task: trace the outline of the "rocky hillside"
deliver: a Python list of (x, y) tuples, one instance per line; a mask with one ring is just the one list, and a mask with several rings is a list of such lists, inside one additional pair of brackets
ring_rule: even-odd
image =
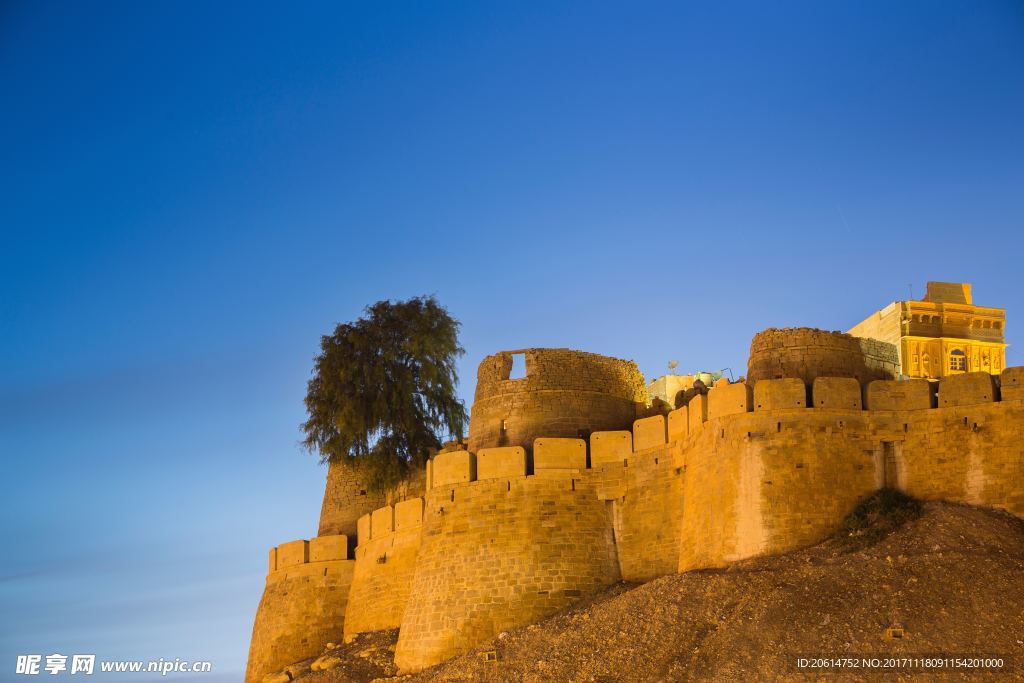
[[(799, 655), (1000, 655), (1015, 671), (981, 678), (1024, 678), (1024, 522), (1007, 514), (965, 506), (936, 503), (902, 505), (876, 499), (849, 520), (850, 528), (823, 544), (784, 556), (749, 560), (722, 570), (704, 570), (666, 577), (641, 585), (623, 584), (540, 623), (503, 634), (465, 655), (401, 681), (570, 681), (815, 680), (797, 671), (796, 660)], [(396, 632), (365, 635), (354, 643), (332, 651), (334, 668), (300, 676), (301, 681), (366, 681), (395, 675), (391, 658)], [(842, 680), (879, 680), (875, 675), (843, 674)], [(960, 674), (945, 674), (928, 680), (959, 679)], [(888, 679), (917, 677), (906, 673)]]

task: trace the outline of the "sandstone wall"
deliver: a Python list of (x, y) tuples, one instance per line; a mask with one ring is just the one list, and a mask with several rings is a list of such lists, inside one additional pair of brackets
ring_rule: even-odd
[(877, 441), (892, 443), (885, 450), (892, 460), (889, 475), (896, 487), (915, 497), (961, 502), (1004, 509), (1024, 518), (1024, 406), (1017, 401), (933, 409), (913, 414), (877, 416), (873, 422)]
[(863, 384), (872, 380), (895, 378), (900, 367), (897, 346), (882, 341), (811, 328), (798, 328), (780, 329), (770, 328), (755, 335), (751, 343), (748, 365), (747, 382), (754, 383), (762, 379), (799, 378), (809, 385), (817, 377), (854, 377)]
[(362, 481), (357, 469), (345, 463), (331, 463), (328, 467), (326, 482), (319, 523), (318, 535), (326, 535), (343, 534), (351, 538), (356, 537), (356, 522), (363, 514), (385, 505), (386, 497), (384, 492), (370, 492)]
[[(662, 444), (634, 451), (619, 457), (595, 460), (592, 473), (598, 497), (606, 502), (613, 521), (616, 547), (622, 579), (630, 581), (645, 581), (676, 572), (681, 538), (680, 527), (683, 510), (683, 484), (682, 469), (676, 465), (678, 444), (666, 444)], [(594, 445), (605, 433), (597, 433), (591, 436), (591, 450), (596, 450)]]
[[(548, 528), (565, 528), (561, 523), (538, 524), (537, 504), (544, 497), (528, 487), (572, 483), (560, 491), (571, 498), (554, 507), (576, 513), (569, 505), (582, 492), (604, 503), (604, 523), (611, 527), (617, 570), (599, 569), (589, 580), (590, 591), (620, 576), (628, 580), (648, 580), (671, 572), (722, 566), (755, 555), (781, 553), (818, 542), (834, 532), (859, 501), (882, 486), (892, 486), (920, 498), (937, 498), (1002, 508), (1024, 517), (1024, 460), (1020, 444), (1024, 431), (1024, 397), (1010, 389), (1013, 399), (1000, 402), (991, 382), (965, 376), (942, 381), (938, 389), (948, 407), (936, 407), (931, 388), (918, 382), (875, 381), (864, 390), (848, 378), (819, 377), (813, 393), (795, 379), (763, 380), (754, 387), (725, 383), (668, 416), (635, 420), (631, 431), (593, 432), (589, 444), (589, 468), (582, 458), (582, 444), (572, 439), (539, 439), (534, 450), (542, 467), (535, 476), (475, 481), (473, 453), (453, 453), (434, 467), (445, 473), (444, 484), (430, 492), (422, 553), (429, 547), (434, 558), (427, 564), (421, 557), (400, 638), (399, 662), (413, 670), (459, 653), (499, 631), (532, 621), (559, 607), (557, 601), (539, 605), (516, 576), (534, 580), (530, 567), (508, 555), (522, 556), (530, 539), (556, 542)], [(487, 465), (487, 472), (522, 472), (522, 451), (510, 448), (492, 452), (509, 459), (508, 466)], [(1009, 369), (1004, 384), (1018, 387), (1022, 373)], [(865, 410), (863, 395), (888, 409)], [(459, 512), (465, 500), (474, 514), (468, 519)], [(501, 566), (517, 567), (510, 578)], [(589, 519), (602, 519), (595, 508)]]
[(407, 482), (394, 489), (384, 492), (371, 492), (362, 480), (357, 468), (345, 463), (331, 463), (328, 468), (327, 478), (321, 511), (318, 535), (330, 535), (343, 534), (354, 540), (357, 534), (356, 523), (361, 516), (386, 505), (392, 505), (403, 500), (423, 495), (425, 482), (423, 470), (416, 470)]
[(620, 579), (609, 516), (585, 472), (560, 467), (548, 473), (543, 470), (534, 475), (435, 486), (427, 493), (421, 542), (410, 599), (402, 623), (394, 661), (404, 671), (419, 670), (460, 653), (502, 631), (521, 626), (548, 615)]
[[(577, 438), (599, 430), (628, 429), (638, 412), (648, 401), (643, 377), (635, 363), (570, 349), (528, 349), (516, 352), (503, 352), (488, 357), (480, 364), (470, 423), (469, 448), (472, 452), (482, 448), (502, 446), (521, 446), (529, 451), (537, 437), (556, 437)], [(526, 376), (518, 379), (509, 379), (514, 354), (522, 354), (525, 360)]]
[(781, 553), (817, 542), (833, 532), (860, 499), (877, 489), (880, 483), (870, 443), (859, 436), (866, 432), (866, 417), (859, 411), (820, 411), (796, 408), (737, 414), (710, 420), (688, 436), (681, 455), (685, 473), (678, 571), (720, 566), (755, 555)]
[[(943, 379), (937, 388), (945, 406), (936, 408), (926, 381), (873, 381), (867, 388), (868, 410), (854, 409), (860, 395), (845, 383), (822, 378), (815, 382), (825, 408), (777, 408), (767, 400), (753, 411), (687, 420), (669, 418), (669, 423), (688, 427), (668, 430), (677, 443), (670, 443), (667, 450), (684, 469), (679, 570), (721, 566), (754, 555), (780, 553), (814, 543), (834, 532), (860, 499), (885, 485), (918, 497), (996, 507), (1024, 517), (1024, 399), (993, 401), (999, 395), (986, 372)], [(755, 387), (768, 395), (793, 393), (786, 380), (763, 380)], [(1007, 385), (1012, 385), (1019, 371), (1013, 367), (1004, 372)], [(708, 396), (714, 407), (714, 388)]]
[(668, 415), (626, 421), (623, 429), (593, 432), (587, 440), (546, 435), (519, 446), (441, 452), (427, 465), (424, 497), (379, 507), (358, 519), (356, 561), (345, 560), (343, 535), (285, 544), (271, 551), (271, 571), (256, 620), (247, 679), (317, 652), (324, 642), (370, 630), (401, 626), (395, 661), (406, 671), (421, 669), (460, 653), (502, 631), (535, 621), (622, 578), (645, 581), (671, 572), (722, 566), (754, 555), (780, 553), (815, 543), (832, 534), (861, 499), (886, 485), (914, 496), (998, 507), (1024, 518), (1024, 368), (1009, 368), (996, 384), (988, 374), (952, 376), (935, 386), (923, 380), (875, 380), (864, 386), (846, 377), (814, 376), (812, 392), (801, 378), (761, 379), (755, 385), (722, 383)]
[(344, 536), (327, 536), (283, 544), (270, 550), (266, 586), (255, 617), (245, 679), (246, 683), (259, 683), (264, 676), (296, 661), (321, 654), (327, 642), (339, 642), (343, 635), (343, 624), (355, 562), (347, 559), (348, 542)]
[(414, 498), (391, 506), (387, 506), (365, 516), (359, 525), (361, 533), (355, 555), (355, 564), (344, 624), (344, 635), (347, 642), (360, 633), (399, 627), (410, 595), (421, 537), (423, 498)]

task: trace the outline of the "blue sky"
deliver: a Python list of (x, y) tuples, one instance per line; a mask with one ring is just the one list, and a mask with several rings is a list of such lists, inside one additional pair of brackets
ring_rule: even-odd
[(976, 303), (1007, 307), (1010, 364), (1024, 364), (1016, 319), (1024, 307), (1019, 263), (1024, 244), (1024, 8), (1019, 2), (637, 3), (5, 3), (0, 12), (0, 437), (3, 470), (0, 671), (12, 671), (15, 653), (94, 652), (102, 658), (211, 659), (218, 674), (200, 680), (240, 681), (269, 546), (315, 534), (325, 470), (297, 448), (304, 390), (319, 337), (375, 300), (434, 293), (462, 323), (461, 393), (469, 402), (479, 359), (503, 347), (568, 346), (633, 359), (653, 378), (675, 357), (684, 370), (744, 367), (750, 337), (764, 327), (806, 325), (841, 330), (931, 279), (973, 282)]

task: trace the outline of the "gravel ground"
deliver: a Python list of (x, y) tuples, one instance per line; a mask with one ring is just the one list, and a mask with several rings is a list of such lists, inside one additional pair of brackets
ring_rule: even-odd
[[(748, 560), (722, 570), (705, 570), (670, 576), (640, 585), (623, 584), (539, 623), (502, 634), (473, 651), (418, 674), (390, 679), (417, 683), (448, 681), (606, 681), (915, 680), (1024, 680), (1024, 522), (1007, 514), (953, 504), (927, 503), (921, 515), (871, 545), (857, 549), (844, 538), (833, 539), (809, 549), (782, 556)], [(999, 674), (957, 671), (941, 673), (856, 671), (810, 673), (796, 669), (797, 656), (839, 657), (1000, 655), (1010, 669)], [(394, 676), (392, 656), (395, 631), (366, 635), (344, 654), (375, 663), (375, 671), (365, 678), (339, 669), (307, 676), (303, 681), (366, 681)], [(497, 652), (497, 662), (484, 661), (487, 651)]]

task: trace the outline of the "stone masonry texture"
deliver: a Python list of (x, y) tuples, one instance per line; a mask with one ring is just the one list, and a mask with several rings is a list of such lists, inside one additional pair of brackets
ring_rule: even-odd
[(355, 539), (357, 533), (356, 522), (361, 516), (386, 505), (417, 496), (422, 496), (425, 485), (424, 472), (419, 471), (407, 482), (393, 490), (382, 492), (371, 491), (363, 482), (357, 468), (343, 462), (329, 465), (320, 519), (318, 535), (343, 534)]
[[(418, 476), (410, 485), (375, 498), (363, 493), (355, 473), (331, 467), (318, 539), (283, 543), (269, 552), (270, 571), (254, 624), (246, 683), (319, 651), (324, 643), (372, 630), (400, 628), (395, 660), (402, 671), (415, 671), (450, 658), (506, 630), (540, 619), (621, 579), (639, 582), (682, 571), (722, 567), (752, 556), (781, 553), (817, 543), (836, 530), (859, 501), (879, 488), (892, 487), (916, 497), (995, 507), (1024, 518), (1024, 368), (1008, 368), (995, 378), (967, 373), (938, 381), (892, 379), (892, 353), (885, 343), (803, 328), (765, 331), (753, 340), (748, 384), (722, 382), (665, 418), (641, 417), (645, 388), (633, 363), (562, 349), (526, 349), (526, 377), (506, 380), (512, 352), (494, 355), (481, 364), (468, 444), (441, 454), (427, 466), (439, 476)], [(354, 558), (345, 550), (357, 540)]]
[(882, 341), (811, 328), (798, 328), (778, 329), (772, 328), (756, 334), (751, 343), (748, 365), (747, 381), (753, 384), (762, 379), (798, 378), (811, 385), (816, 377), (853, 377), (863, 384), (875, 379), (895, 379), (899, 366), (897, 346)]
[(590, 485), (583, 480), (517, 477), (504, 480), (489, 480), (435, 488), (427, 494), (421, 544), (410, 598), (402, 623), (394, 660), (401, 670), (417, 670), (449, 658), (505, 630), (524, 625), (549, 614), (620, 579), (611, 528), (604, 504)]
[[(521, 446), (530, 451), (537, 437), (585, 438), (592, 431), (627, 429), (647, 402), (647, 392), (643, 377), (635, 363), (570, 349), (528, 349), (518, 352), (503, 352), (488, 357), (480, 364), (470, 424), (469, 450), (501, 446)], [(509, 379), (514, 354), (521, 354), (525, 362), (525, 377)]]
[(348, 560), (308, 562), (271, 571), (268, 575), (265, 589), (257, 610), (253, 631), (245, 680), (250, 683), (260, 681), (263, 676), (298, 660), (319, 655), (327, 642), (340, 642), (355, 562)]

